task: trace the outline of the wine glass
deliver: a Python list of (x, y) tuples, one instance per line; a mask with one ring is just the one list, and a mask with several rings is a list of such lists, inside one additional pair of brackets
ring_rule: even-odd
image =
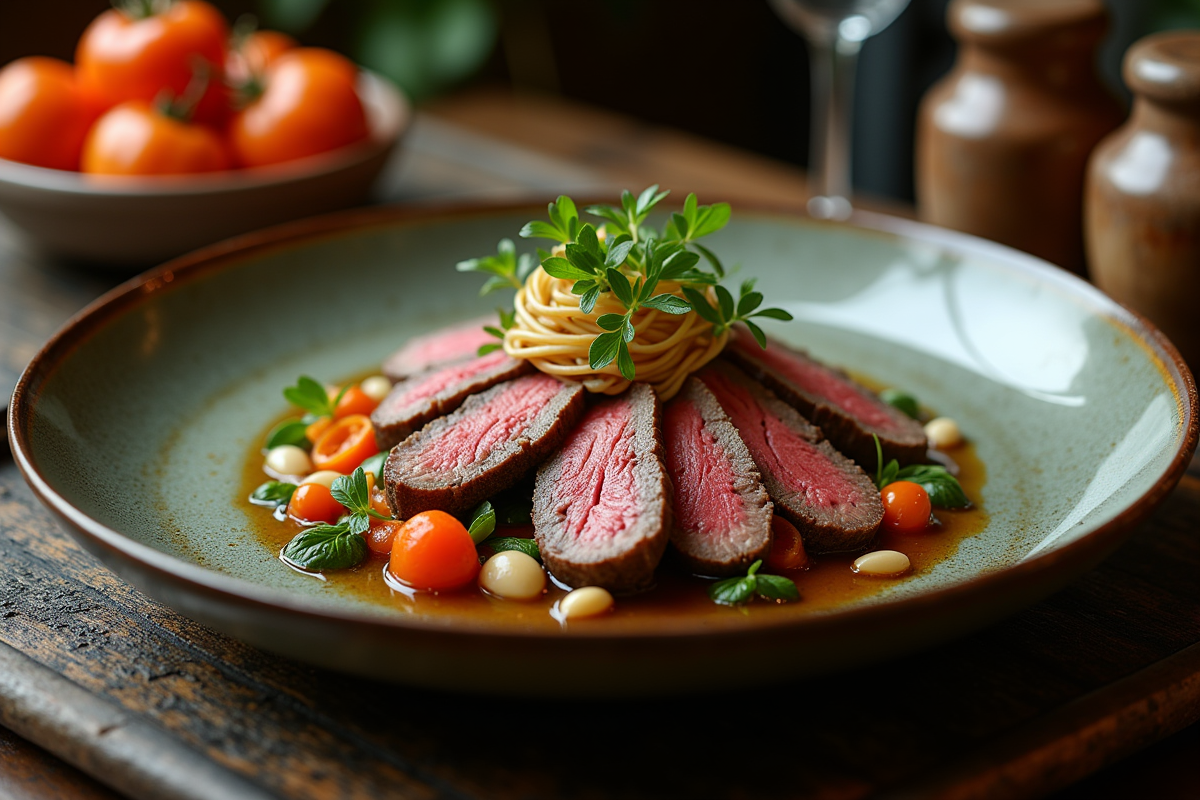
[(827, 219), (845, 219), (851, 214), (851, 114), (853, 105), (854, 75), (858, 55), (865, 40), (884, 29), (895, 20), (908, 4), (910, 0), (768, 0), (774, 11), (793, 29), (806, 38), (810, 56), (813, 97), (809, 174), (810, 184), (814, 190), (806, 206), (811, 216)]

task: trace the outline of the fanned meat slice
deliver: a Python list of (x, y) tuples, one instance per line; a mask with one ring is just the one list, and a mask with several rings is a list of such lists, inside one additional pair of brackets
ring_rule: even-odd
[(701, 575), (718, 576), (744, 573), (755, 560), (766, 557), (771, 545), (772, 505), (747, 446), (717, 400), (699, 379), (689, 378), (680, 393), (665, 406), (663, 426), (667, 469), (674, 486), (672, 545), (689, 568)]
[(926, 460), (927, 443), (923, 428), (920, 424), (841, 372), (771, 339), (765, 351), (743, 330), (730, 340), (724, 355), (761, 382), (821, 429), (824, 434), (839, 450), (865, 467), (874, 467), (877, 459), (873, 434), (879, 437), (885, 461), (895, 458), (903, 465)]
[(821, 431), (803, 418), (798, 412), (732, 364), (717, 359), (697, 374), (728, 414), (759, 469), (764, 484), (778, 512), (796, 525), (809, 552), (815, 553), (860, 550), (870, 542), (882, 521), (883, 509), (880, 494), (869, 477), (855, 463), (837, 451), (823, 437)]
[(557, 452), (538, 471), (534, 491), (533, 518), (536, 539), (546, 566), (559, 581), (574, 587), (589, 585), (601, 586), (614, 592), (633, 592), (652, 586), (654, 573), (668, 543), (671, 520), (671, 486), (663, 462), (663, 449), (660, 432), (660, 403), (652, 387), (637, 382), (622, 395), (603, 400), (591, 407)]
[(392, 449), (383, 470), (387, 502), (397, 517), (406, 518), (425, 510), (438, 509), (454, 514), (465, 513), (484, 500), (512, 486), (563, 442), (584, 410), (584, 388), (578, 383), (563, 383), (554, 377), (539, 373), (509, 381), (470, 397), (453, 413), (433, 421)]
[(483, 356), (428, 371), (396, 384), (371, 415), (377, 444), (380, 450), (388, 450), (430, 421), (455, 410), (470, 396), (500, 383), (534, 371), (529, 361), (513, 359), (500, 350)]
[(490, 343), (498, 343), (497, 339), (482, 329), (484, 325), (495, 324), (494, 318), (481, 318), (473, 321), (441, 329), (409, 339), (399, 350), (384, 361), (381, 372), (394, 383), (409, 378), (434, 368), (465, 360), (476, 356), (480, 347)]

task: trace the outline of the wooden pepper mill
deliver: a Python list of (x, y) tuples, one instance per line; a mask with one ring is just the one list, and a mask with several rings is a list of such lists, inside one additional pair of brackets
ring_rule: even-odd
[(948, 10), (948, 26), (961, 45), (954, 69), (927, 92), (919, 110), (916, 161), (916, 183), (919, 214), (924, 220), (1007, 244), (1083, 274), (1082, 198), (1087, 157), (1097, 142), (1120, 123), (1125, 113), (1116, 99), (1103, 85), (1096, 69), (1097, 49), (1108, 27), (1108, 14), (1102, 0), (953, 0)]
[(1136, 96), (1130, 121), (1098, 145), (1089, 165), (1086, 198), (1086, 238), (1091, 277), (1101, 289), (1154, 322), (1176, 345), (1193, 370), (1200, 369), (1200, 30), (1156, 34), (1142, 39), (1129, 50), (1124, 61), (1124, 80)]

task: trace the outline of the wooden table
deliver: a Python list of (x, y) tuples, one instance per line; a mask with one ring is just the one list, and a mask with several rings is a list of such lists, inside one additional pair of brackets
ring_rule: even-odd
[[(138, 797), (717, 797), (1034, 797), (1057, 791), (1065, 798), (1195, 796), (1194, 767), (1200, 748), (1200, 498), (1200, 463), (1195, 461), (1176, 492), (1121, 550), (1098, 569), (1050, 599), (988, 630), (920, 655), (824, 679), (753, 692), (637, 703), (540, 703), (461, 697), (374, 684), (265, 654), (201, 627), (137, 593), (80, 550), (33, 498), (9, 460), (2, 459), (0, 477), (0, 722), (0, 797), (104, 797)], [(697, 190), (702, 197), (745, 198), (802, 208), (803, 176), (793, 168), (676, 133), (557, 102), (484, 93), (441, 102), (421, 118), (404, 158), (388, 176), (386, 195), (399, 201), (599, 191), (654, 182)], [(0, 220), (0, 392), (7, 394), (17, 371), (61, 321), (115, 281), (44, 260), (22, 249)], [(1113, 768), (1110, 764), (1166, 736), (1166, 742)]]

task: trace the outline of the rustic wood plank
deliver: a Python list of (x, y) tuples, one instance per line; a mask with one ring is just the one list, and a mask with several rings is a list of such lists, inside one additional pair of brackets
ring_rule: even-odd
[(43, 750), (34, 746), (6, 729), (0, 728), (0, 796), (9, 800), (116, 800), (119, 796), (82, 772), (70, 766)]

